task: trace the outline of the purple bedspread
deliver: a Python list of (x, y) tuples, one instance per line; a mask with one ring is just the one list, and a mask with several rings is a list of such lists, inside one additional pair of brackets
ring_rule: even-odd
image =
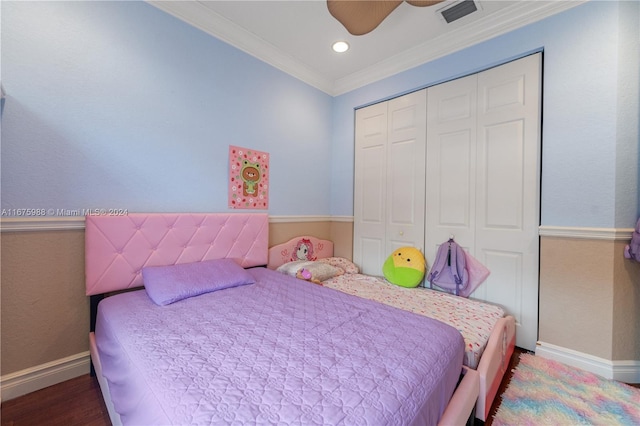
[(164, 306), (154, 305), (144, 290), (109, 297), (100, 302), (95, 333), (104, 376), (107, 380), (114, 405), (124, 424), (142, 425), (229, 424), (263, 424), (436, 425), (453, 392), (462, 368), (464, 345), (461, 334), (452, 327), (432, 319), (302, 281), (263, 268), (249, 269), (257, 284), (216, 291)]

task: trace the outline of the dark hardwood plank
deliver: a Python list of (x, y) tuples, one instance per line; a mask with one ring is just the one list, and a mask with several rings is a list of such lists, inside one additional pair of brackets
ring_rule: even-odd
[(1, 426), (15, 426), (49, 425), (56, 426), (107, 426), (111, 425), (97, 380), (87, 374), (11, 400), (3, 402), (0, 407)]

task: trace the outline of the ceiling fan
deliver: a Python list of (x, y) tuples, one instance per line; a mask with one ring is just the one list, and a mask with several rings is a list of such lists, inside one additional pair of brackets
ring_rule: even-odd
[[(327, 6), (330, 13), (337, 20), (353, 35), (362, 35), (368, 33), (374, 29), (394, 10), (404, 1), (402, 0), (327, 0)], [(404, 0), (409, 4), (420, 7), (431, 6), (440, 3), (445, 0)]]

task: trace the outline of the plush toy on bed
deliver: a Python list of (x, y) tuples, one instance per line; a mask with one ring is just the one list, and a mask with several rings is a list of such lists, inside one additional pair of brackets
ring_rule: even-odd
[(313, 283), (317, 284), (322, 285), (321, 281), (313, 277), (312, 272), (305, 268), (300, 268), (296, 273), (296, 278), (306, 280)]
[(386, 260), (383, 266), (383, 273), (386, 279), (391, 283), (404, 287), (417, 287), (424, 277), (425, 271), (425, 259), (423, 254), (416, 247), (403, 247), (394, 251)]

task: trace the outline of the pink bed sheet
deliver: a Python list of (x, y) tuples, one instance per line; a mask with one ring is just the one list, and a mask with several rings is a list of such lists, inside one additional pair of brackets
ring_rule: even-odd
[(379, 302), (408, 311), (436, 319), (450, 325), (460, 331), (465, 341), (465, 357), (464, 364), (470, 368), (476, 369), (496, 322), (505, 315), (504, 310), (498, 306), (482, 302), (424, 288), (406, 288), (393, 285), (378, 277), (359, 274), (345, 274), (323, 282), (324, 286), (354, 295)]
[(248, 269), (258, 282), (254, 284), (212, 292), (164, 306), (154, 305), (143, 290), (108, 297), (100, 303), (95, 333), (103, 374), (108, 383), (113, 403), (124, 424), (402, 424), (436, 424), (452, 395), (462, 369), (464, 342), (459, 332), (442, 322), (309, 283), (262, 268)]

